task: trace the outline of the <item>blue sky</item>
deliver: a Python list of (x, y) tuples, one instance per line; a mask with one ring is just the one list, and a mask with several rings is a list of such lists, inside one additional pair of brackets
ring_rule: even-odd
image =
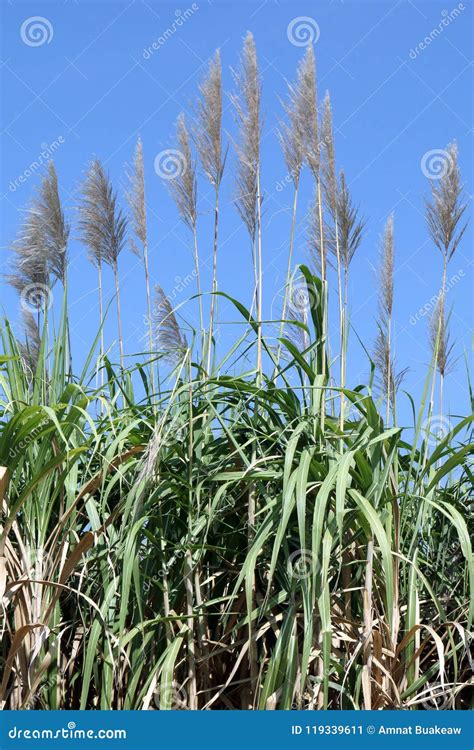
[[(263, 222), (264, 304), (266, 317), (279, 315), (286, 262), (293, 192), (275, 134), (286, 85), (305, 51), (306, 36), (290, 38), (289, 25), (304, 17), (311, 30), (318, 68), (320, 95), (328, 88), (333, 102), (337, 164), (344, 168), (355, 200), (368, 223), (363, 242), (351, 267), (351, 322), (366, 346), (372, 349), (376, 328), (376, 266), (379, 238), (388, 215), (395, 211), (396, 251), (395, 339), (399, 368), (410, 367), (403, 386), (419, 397), (430, 356), (426, 317), (416, 314), (440, 288), (441, 256), (427, 236), (422, 199), (430, 191), (421, 160), (430, 168), (429, 152), (441, 149), (456, 138), (468, 198), (472, 192), (472, 3), (430, 1), (370, 2), (331, 0), (320, 2), (185, 0), (180, 4), (151, 0), (111, 1), (61, 0), (1, 0), (2, 31), (1, 226), (0, 268), (4, 270), (22, 211), (32, 196), (38, 179), (29, 168), (46, 148), (53, 151), (65, 204), (72, 220), (70, 295), (74, 352), (77, 360), (90, 345), (97, 322), (96, 276), (77, 237), (74, 221), (78, 187), (89, 159), (95, 154), (104, 161), (117, 188), (121, 186), (125, 164), (131, 160), (137, 136), (142, 136), (145, 153), (152, 281), (160, 283), (181, 305), (195, 290), (190, 286), (180, 290), (193, 268), (189, 237), (154, 166), (155, 156), (174, 145), (174, 125), (180, 110), (190, 113), (198, 84), (215, 49), (221, 47), (225, 89), (233, 90), (230, 66), (236, 66), (244, 34), (250, 29), (255, 36), (263, 79), (264, 123), (263, 154), (264, 218)], [(249, 304), (252, 280), (249, 240), (234, 208), (231, 153), (224, 178), (219, 271), (219, 288)], [(450, 266), (449, 276), (457, 276), (447, 297), (452, 310), (451, 325), (457, 357), (470, 348), (472, 313), (472, 235), (469, 229)], [(126, 349), (130, 354), (143, 348), (145, 301), (143, 279), (136, 257), (126, 250), (120, 258)], [(208, 183), (199, 181), (199, 241), (206, 288), (210, 286), (211, 238), (211, 196)], [(446, 384), (446, 404), (453, 413), (466, 413), (468, 406), (464, 364), (459, 359)], [(312, 191), (310, 176), (304, 174), (296, 247), (296, 261), (307, 260), (307, 242), (304, 219)], [(350, 347), (349, 381), (353, 386), (367, 371), (367, 358), (354, 335)], [(19, 305), (14, 291), (1, 283), (1, 305), (15, 322), (19, 320)], [(28, 20), (40, 15), (44, 44), (28, 44)], [(226, 102), (225, 130), (236, 134), (230, 105)], [(220, 302), (220, 319), (230, 322), (236, 318), (229, 306)], [(105, 338), (115, 339), (115, 312), (112, 307)], [(184, 318), (196, 321), (196, 309), (192, 303), (181, 308)], [(107, 299), (113, 296), (112, 276), (106, 276)], [(332, 314), (333, 337), (338, 319)]]

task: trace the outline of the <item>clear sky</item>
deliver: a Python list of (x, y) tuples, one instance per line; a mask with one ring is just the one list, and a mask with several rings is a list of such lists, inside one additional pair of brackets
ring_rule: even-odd
[[(208, 60), (217, 47), (221, 48), (225, 89), (233, 90), (230, 66), (236, 66), (244, 35), (249, 29), (255, 35), (262, 74), (265, 121), (263, 147), (264, 218), (263, 222), (264, 304), (266, 317), (280, 315), (293, 195), (275, 133), (287, 79), (292, 79), (309, 38), (313, 39), (321, 95), (329, 88), (333, 102), (337, 164), (344, 167), (355, 200), (367, 220), (367, 230), (351, 269), (351, 322), (366, 346), (371, 350), (376, 330), (376, 265), (379, 239), (388, 215), (395, 211), (396, 253), (395, 341), (399, 368), (410, 367), (404, 386), (417, 398), (430, 358), (426, 317), (416, 314), (440, 288), (441, 256), (427, 236), (422, 199), (430, 190), (425, 172), (438, 166), (428, 152), (442, 150), (456, 138), (467, 197), (472, 193), (472, 99), (473, 95), (472, 2), (327, 0), (318, 2), (186, 0), (179, 4), (154, 0), (33, 0), (1, 0), (2, 21), (1, 238), (0, 268), (5, 271), (10, 242), (39, 179), (29, 168), (46, 149), (54, 152), (62, 194), (72, 222), (70, 293), (74, 353), (78, 360), (91, 343), (98, 322), (96, 274), (77, 238), (75, 223), (76, 192), (89, 159), (95, 154), (102, 159), (119, 189), (139, 134), (144, 142), (152, 277), (181, 303), (195, 291), (191, 286), (181, 291), (181, 282), (193, 269), (188, 232), (181, 226), (164, 182), (154, 171), (155, 156), (174, 145), (174, 123), (181, 109), (189, 113)], [(230, 153), (224, 178), (219, 273), (220, 289), (250, 304), (252, 279), (249, 241), (232, 203), (234, 155)], [(451, 328), (457, 357), (470, 350), (472, 314), (472, 234), (469, 230), (451, 263), (449, 277), (457, 275), (447, 298), (452, 307)], [(136, 257), (126, 250), (120, 258), (126, 349), (130, 354), (143, 348), (145, 301), (143, 279)], [(199, 180), (199, 237), (206, 289), (210, 287), (211, 211), (209, 184)], [(446, 403), (455, 414), (468, 412), (465, 366), (460, 358), (446, 383)], [(310, 176), (304, 174), (295, 260), (307, 260), (307, 241), (304, 219), (312, 191)], [(356, 385), (368, 370), (366, 357), (354, 335), (350, 349), (349, 382)], [(1, 282), (1, 304), (13, 321), (19, 321), (19, 304), (14, 291)], [(225, 129), (235, 135), (231, 104), (226, 100)], [(220, 303), (221, 320), (237, 319), (229, 305)], [(115, 310), (111, 308), (106, 339), (115, 337)], [(194, 304), (181, 307), (184, 318), (196, 321)], [(113, 298), (112, 276), (106, 275), (107, 299)], [(39, 32), (31, 27), (31, 18), (41, 16)], [(338, 320), (332, 315), (333, 337)]]

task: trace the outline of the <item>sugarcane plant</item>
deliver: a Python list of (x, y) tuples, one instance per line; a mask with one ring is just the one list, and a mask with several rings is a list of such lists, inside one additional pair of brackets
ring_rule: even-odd
[[(237, 132), (228, 136), (233, 153), (223, 144), (221, 58), (216, 54), (199, 89), (194, 122), (178, 117), (176, 136), (182, 166), (166, 184), (188, 233), (196, 280), (189, 306), (198, 310), (199, 330), (186, 320), (188, 306), (151, 281), (161, 274), (149, 251), (154, 242), (148, 227), (144, 148), (139, 140), (124, 197), (116, 191), (101, 160), (92, 160), (80, 190), (77, 233), (98, 273), (98, 329), (79, 370), (73, 367), (67, 288), (69, 221), (62, 206), (55, 168), (51, 163), (13, 243), (8, 278), (24, 307), (25, 335), (5, 317), (0, 329), (0, 483), (1, 707), (11, 709), (411, 709), (469, 709), (472, 699), (471, 631), (474, 612), (474, 566), (472, 552), (472, 392), (467, 416), (450, 417), (448, 431), (433, 435), (436, 371), (440, 376), (440, 413), (444, 413), (442, 389), (450, 368), (444, 291), (431, 325), (432, 354), (418, 405), (410, 398), (414, 422), (406, 428), (397, 421), (401, 376), (395, 356), (396, 242), (394, 217), (389, 215), (381, 240), (376, 341), (366, 348), (370, 376), (354, 385), (348, 358), (351, 262), (365, 247), (364, 222), (350, 192), (344, 170), (337, 169), (330, 99), (318, 103), (314, 54), (310, 47), (289, 87), (278, 137), (293, 187), (282, 313), (271, 325), (264, 318), (263, 273), (264, 255), (261, 76), (254, 37), (248, 34), (231, 98)], [(246, 301), (235, 300), (218, 281), (221, 188), (234, 163), (234, 203), (248, 235), (254, 283)], [(448, 146), (449, 169), (426, 204), (430, 237), (443, 254), (442, 289), (446, 286), (447, 265), (463, 237), (465, 208), (456, 146)], [(119, 255), (129, 241), (143, 265), (148, 344), (144, 353), (128, 352), (121, 306)], [(214, 191), (210, 280), (202, 273), (198, 240), (200, 184)], [(301, 183), (307, 173), (315, 195), (301, 224), (308, 246), (308, 263), (294, 264)], [(243, 331), (225, 353), (218, 347), (219, 301), (229, 306)], [(119, 362), (112, 341), (106, 343), (107, 274), (111, 273), (117, 308)], [(329, 347), (329, 294), (335, 287), (339, 334), (334, 354)], [(65, 293), (55, 295), (56, 322), (47, 296), (57, 280)]]

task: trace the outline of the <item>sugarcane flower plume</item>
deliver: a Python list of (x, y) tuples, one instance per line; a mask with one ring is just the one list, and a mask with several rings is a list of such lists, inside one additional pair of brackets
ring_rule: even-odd
[(234, 81), (238, 92), (231, 97), (235, 111), (237, 123), (239, 127), (239, 139), (235, 146), (238, 162), (237, 169), (235, 202), (239, 215), (246, 226), (252, 241), (255, 237), (257, 222), (257, 204), (260, 157), (261, 127), (260, 115), (261, 101), (261, 85), (258, 67), (256, 48), (253, 35), (249, 32), (245, 38), (243, 51), (241, 56), (240, 69), (233, 72)]
[(463, 189), (458, 162), (458, 150), (456, 142), (451, 142), (446, 149), (447, 158), (447, 168), (438, 182), (431, 180), (431, 199), (425, 201), (427, 226), (431, 237), (435, 245), (443, 254), (447, 261), (452, 258), (467, 228), (467, 223), (462, 222), (463, 217), (466, 210), (467, 204), (463, 197)]
[(143, 255), (143, 251), (147, 244), (147, 218), (146, 213), (143, 145), (139, 137), (136, 146), (133, 165), (131, 169), (127, 172), (127, 176), (129, 185), (125, 192), (130, 209), (133, 229), (137, 238), (141, 244), (141, 248), (138, 248), (133, 238), (130, 238), (130, 248), (140, 259)]
[(127, 219), (123, 212), (118, 206), (117, 195), (103, 166), (98, 159), (94, 159), (90, 166), (83, 186), (82, 195), (79, 207), (79, 227), (82, 239), (88, 248), (90, 261), (96, 266), (105, 263), (114, 267), (117, 263), (119, 255), (126, 243)]
[(196, 227), (197, 215), (197, 193), (196, 162), (192, 154), (190, 135), (186, 123), (184, 114), (182, 112), (178, 118), (176, 126), (177, 140), (183, 163), (186, 167), (180, 171), (171, 179), (167, 181), (167, 186), (182, 219), (188, 228), (193, 231)]
[(199, 87), (200, 95), (197, 106), (197, 120), (194, 137), (204, 172), (213, 186), (217, 189), (221, 181), (224, 168), (224, 162), (222, 154), (222, 79), (220, 51), (217, 50), (214, 57), (209, 66), (208, 74)]
[(180, 361), (188, 347), (186, 339), (181, 330), (169, 299), (162, 288), (156, 284), (154, 304), (152, 312), (153, 326), (153, 335), (155, 346), (165, 357), (168, 361), (176, 363)]

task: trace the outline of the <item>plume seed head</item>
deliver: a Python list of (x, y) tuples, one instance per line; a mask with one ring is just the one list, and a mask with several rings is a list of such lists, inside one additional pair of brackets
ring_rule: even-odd
[(179, 362), (187, 348), (186, 338), (182, 333), (169, 299), (160, 285), (156, 285), (154, 305), (152, 313), (153, 323), (153, 336), (156, 347), (164, 354), (167, 360), (173, 363)]
[(9, 264), (10, 270), (6, 275), (7, 281), (20, 295), (27, 286), (49, 286), (48, 254), (44, 242), (43, 229), (41, 218), (33, 206), (26, 211), (24, 220), (20, 226), (17, 236), (11, 247), (13, 256)]
[(306, 53), (299, 66), (297, 76), (298, 82), (297, 86), (300, 95), (302, 127), (304, 133), (305, 149), (305, 155), (307, 163), (312, 174), (315, 179), (319, 179), (321, 156), (321, 146), (319, 137), (316, 63), (312, 44), (308, 45)]
[(185, 224), (190, 230), (195, 231), (197, 220), (197, 194), (196, 163), (192, 153), (190, 137), (183, 112), (177, 118), (176, 131), (178, 146), (183, 158), (184, 165), (184, 169), (180, 170), (176, 176), (168, 181), (168, 187), (170, 194), (174, 201), (180, 216)]
[(320, 274), (324, 263), (325, 268), (328, 260), (328, 248), (332, 253), (332, 242), (333, 238), (332, 233), (324, 217), (324, 212), (322, 204), (320, 202), (320, 193), (315, 189), (313, 201), (310, 206), (308, 225), (308, 240), (310, 257), (318, 275)]
[(456, 142), (447, 145), (446, 152), (447, 159), (445, 172), (438, 182), (433, 180), (431, 184), (431, 200), (425, 200), (426, 219), (429, 233), (434, 243), (443, 254), (447, 262), (452, 258), (462, 238), (467, 227), (467, 223), (462, 224), (462, 219), (466, 209), (467, 205), (463, 197), (463, 189), (458, 161), (458, 150)]
[(319, 171), (318, 117), (317, 112), (315, 62), (313, 50), (308, 50), (298, 67), (296, 84), (288, 83), (288, 100), (283, 105), (287, 118), (287, 123), (280, 123), (277, 133), (288, 170), (296, 188), (298, 185), (303, 162), (307, 161), (312, 171), (316, 175)]
[(234, 107), (239, 130), (239, 137), (238, 142), (235, 146), (238, 160), (235, 203), (240, 216), (246, 227), (253, 242), (256, 233), (258, 184), (260, 164), (261, 126), (260, 114), (261, 104), (261, 84), (255, 42), (252, 34), (248, 32), (245, 38), (241, 57), (239, 70), (232, 72), (238, 93), (231, 97)]
[[(136, 235), (142, 246), (142, 251), (147, 245), (147, 223), (145, 193), (144, 159), (143, 152), (143, 145), (140, 137), (138, 138), (135, 150), (133, 165), (131, 170), (127, 174), (129, 186), (126, 192), (126, 196), (130, 209), (133, 228)], [(142, 253), (138, 249), (134, 242), (130, 248), (141, 257)]]
[(70, 231), (70, 225), (65, 217), (59, 194), (58, 181), (56, 170), (53, 161), (49, 161), (47, 168), (47, 173), (42, 179), (37, 196), (33, 203), (32, 210), (37, 214), (42, 236), (42, 240), (47, 259), (49, 270), (53, 277), (64, 283), (66, 279), (68, 262), (67, 249)]
[(337, 216), (338, 189), (336, 173), (335, 150), (334, 142), (332, 109), (329, 92), (326, 92), (323, 103), (321, 131), (323, 156), (323, 184), (328, 207), (335, 221)]
[(392, 213), (387, 220), (384, 231), (380, 256), (379, 279), (379, 302), (381, 314), (388, 319), (392, 316), (393, 306), (394, 280), (394, 217)]
[(200, 95), (197, 107), (197, 120), (195, 140), (204, 172), (212, 185), (217, 189), (220, 184), (224, 168), (224, 162), (222, 156), (222, 76), (220, 51), (217, 50), (213, 59), (210, 63), (207, 75), (199, 87)]
[(99, 266), (104, 263), (116, 268), (119, 254), (126, 244), (127, 219), (117, 204), (117, 195), (103, 166), (98, 159), (94, 159), (90, 165), (83, 185), (81, 199), (79, 206), (79, 227), (82, 239), (89, 250), (89, 258), (94, 265)]
[[(352, 199), (345, 177), (345, 173), (341, 169), (337, 188), (336, 201), (336, 212), (339, 235), (339, 248), (342, 261), (346, 274), (353, 258), (362, 240), (365, 225), (365, 221), (359, 218), (359, 214), (358, 210), (354, 205)], [(335, 242), (331, 242), (330, 246), (331, 251), (335, 246)]]
[(64, 283), (67, 272), (67, 248), (70, 230), (70, 226), (65, 217), (60, 200), (57, 176), (54, 164), (51, 160), (42, 179), (36, 195), (28, 208), (16, 238), (12, 245), (13, 257), (10, 264), (11, 270), (6, 276), (6, 280), (20, 293), (28, 286), (50, 286), (50, 278), (57, 279)]

